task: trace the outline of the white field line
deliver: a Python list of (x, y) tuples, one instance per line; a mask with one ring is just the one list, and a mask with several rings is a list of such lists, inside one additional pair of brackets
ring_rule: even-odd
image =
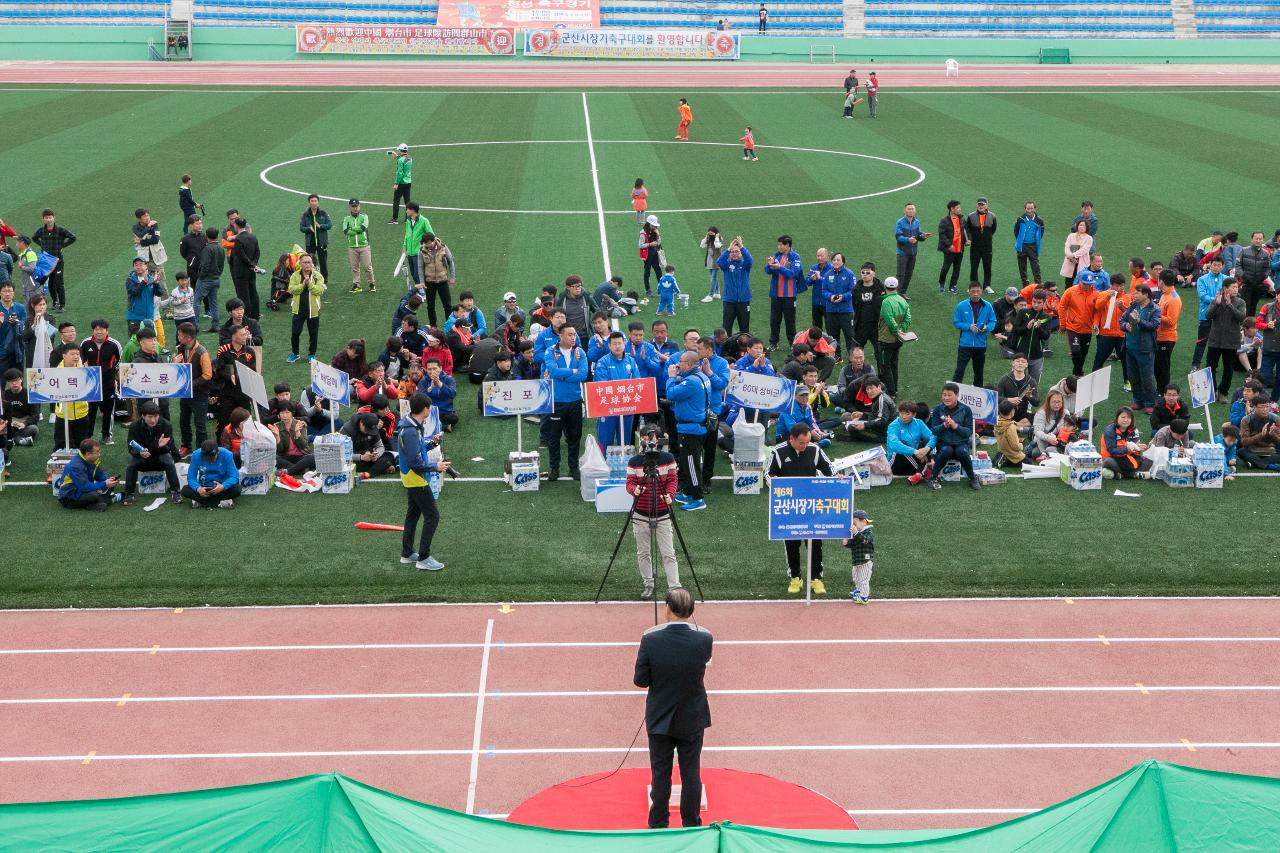
[[(1203, 693), (1280, 693), (1280, 685), (1154, 685), (1145, 684), (1084, 686), (1074, 685), (898, 687), (734, 689), (710, 689), (708, 695), (724, 697), (879, 695), (1060, 694)], [(478, 699), (482, 696), (489, 701), (532, 698), (541, 699), (559, 699), (637, 697), (646, 695), (644, 690), (573, 690), (555, 691), (487, 690), (482, 683), (482, 691), (329, 693), (196, 695), (186, 696), (151, 696), (130, 694), (126, 704), (230, 703), (332, 701), (401, 701)], [(122, 696), (94, 697), (41, 697), (0, 699), (0, 706), (121, 704)], [(482, 669), (487, 677), (487, 657), (482, 663)]]
[(592, 182), (595, 196), (597, 220), (605, 280), (609, 279), (612, 275), (605, 220), (605, 214), (599, 182), (598, 169), (592, 132), (587, 93), (583, 91), (581, 96), (586, 132), (586, 138), (590, 160)]
[(484, 706), (486, 694), (490, 654), (494, 625), (494, 621), (491, 617), (487, 622), (479, 679), (479, 688), (477, 693), (468, 787), (465, 812), (469, 814), (474, 814), (476, 789), (477, 785)]
[[(703, 752), (718, 753), (975, 751), (979, 752), (1115, 750), (1141, 752), (1176, 750), (1180, 752), (1205, 749), (1280, 749), (1280, 741), (1229, 741), (1207, 742), (1181, 740), (1145, 742), (1078, 742), (1062, 743), (1040, 742), (995, 743), (817, 744), (765, 745), (706, 745)], [(146, 753), (50, 755), (0, 755), (0, 764), (124, 761), (159, 761), (347, 757), (404, 757), (471, 756), (471, 748), (411, 749), (224, 752)], [(486, 755), (501, 756), (587, 754), (625, 754), (632, 749), (627, 746), (612, 747), (523, 747), (486, 749)]]
[[(1098, 645), (1117, 644), (1278, 643), (1280, 636), (1200, 637), (1196, 636), (1124, 637), (1098, 635), (1090, 637), (876, 638), (729, 639), (716, 641), (719, 646), (873, 646), (900, 645), (1040, 645), (1073, 644)], [(484, 649), (485, 643), (459, 642), (455, 643), (404, 643), (182, 646), (88, 647), (0, 649), (0, 656), (38, 655), (195, 653), (422, 650), (429, 649)], [(638, 647), (638, 641), (551, 641), (507, 642), (498, 639), (491, 644), (496, 650), (558, 648), (615, 648)]]

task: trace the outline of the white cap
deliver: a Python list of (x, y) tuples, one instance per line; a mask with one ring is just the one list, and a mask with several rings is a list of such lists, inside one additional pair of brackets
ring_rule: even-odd
[(509, 300), (513, 300), (517, 299), (516, 293), (511, 291), (507, 291), (503, 296), (503, 301)]
[(408, 145), (405, 143), (400, 143), (397, 150), (402, 151), (408, 151)]
[(883, 284), (886, 289), (895, 290), (899, 287), (899, 283), (896, 277), (891, 276), (886, 278)]
[(648, 224), (656, 227), (660, 225), (658, 218), (654, 215), (648, 215), (645, 220), (646, 224)]

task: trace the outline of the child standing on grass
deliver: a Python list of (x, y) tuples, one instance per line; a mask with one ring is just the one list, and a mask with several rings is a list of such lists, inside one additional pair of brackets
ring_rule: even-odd
[(681, 292), (674, 274), (675, 270), (673, 265), (668, 264), (665, 268), (665, 274), (659, 278), (657, 287), (658, 297), (658, 308), (656, 313), (660, 315), (675, 316), (674, 304), (676, 296)]
[(747, 125), (744, 136), (739, 139), (743, 144), (743, 160), (758, 160), (755, 151), (755, 146), (752, 128)]
[(648, 191), (642, 178), (637, 178), (631, 193), (632, 206), (636, 216), (637, 225), (643, 226), (644, 224), (647, 212), (647, 201)]
[(850, 594), (851, 601), (861, 604), (870, 604), (870, 588), (869, 584), (872, 573), (874, 552), (874, 539), (872, 529), (872, 522), (865, 510), (854, 510), (852, 514), (852, 525), (854, 536), (843, 541), (844, 546), (850, 548), (852, 553), (852, 577), (855, 588)]

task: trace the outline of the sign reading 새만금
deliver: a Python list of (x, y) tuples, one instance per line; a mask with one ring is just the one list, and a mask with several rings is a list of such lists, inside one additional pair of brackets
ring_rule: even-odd
[(125, 399), (188, 398), (192, 397), (192, 380), (191, 365), (184, 363), (160, 364), (138, 363), (128, 363), (119, 366), (119, 397)]
[(606, 417), (627, 416), (652, 413), (659, 411), (656, 379), (651, 377), (637, 379), (623, 380), (608, 380), (585, 383), (584, 390), (588, 417)]
[(484, 382), (482, 386), (483, 416), (505, 416), (550, 414), (553, 410), (553, 379), (513, 380)]
[(752, 409), (769, 412), (789, 410), (794, 403), (795, 381), (783, 377), (766, 375), (734, 370), (730, 374), (730, 380), (726, 390), (726, 399), (729, 404)]
[(852, 537), (853, 481), (847, 478), (833, 478), (777, 477), (770, 480), (768, 513), (769, 529), (769, 540), (842, 539)]
[(973, 385), (959, 384), (959, 401), (970, 408), (975, 422), (995, 423), (997, 419), (998, 396), (996, 391)]
[(349, 405), (350, 397), (350, 378), (345, 371), (329, 366), (318, 360), (312, 360), (310, 364), (311, 380), (310, 389), (313, 394), (343, 405)]
[(28, 402), (32, 404), (80, 402), (96, 402), (102, 399), (101, 367), (50, 368), (28, 368), (27, 373), (27, 390)]

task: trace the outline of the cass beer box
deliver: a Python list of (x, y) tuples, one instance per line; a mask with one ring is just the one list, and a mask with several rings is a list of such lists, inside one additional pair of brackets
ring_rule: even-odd
[(168, 493), (166, 473), (162, 471), (140, 471), (138, 474), (137, 489), (138, 494), (164, 494)]
[(243, 495), (250, 496), (259, 496), (266, 495), (270, 489), (274, 485), (275, 473), (274, 469), (264, 473), (250, 473), (246, 467), (240, 470), (240, 483)]
[(1226, 473), (1225, 454), (1225, 448), (1213, 442), (1207, 443), (1196, 443), (1192, 452), (1192, 459), (1195, 469), (1195, 488), (1223, 488)]
[(539, 455), (535, 452), (510, 452), (504, 464), (504, 478), (514, 491), (537, 491), (539, 487)]
[(744, 466), (735, 464), (732, 468), (733, 482), (733, 495), (755, 495), (761, 492), (763, 480), (763, 469), (759, 466)]
[(634, 499), (626, 490), (626, 477), (619, 479), (615, 478), (603, 479), (598, 480), (595, 485), (595, 505), (597, 512), (626, 512), (631, 509)]
[(359, 476), (356, 472), (353, 464), (342, 471), (333, 473), (325, 472), (320, 472), (322, 494), (349, 494), (355, 487), (359, 480)]
[(1066, 447), (1067, 455), (1066, 461), (1062, 462), (1060, 478), (1075, 490), (1102, 490), (1102, 457), (1088, 441), (1073, 442)]

